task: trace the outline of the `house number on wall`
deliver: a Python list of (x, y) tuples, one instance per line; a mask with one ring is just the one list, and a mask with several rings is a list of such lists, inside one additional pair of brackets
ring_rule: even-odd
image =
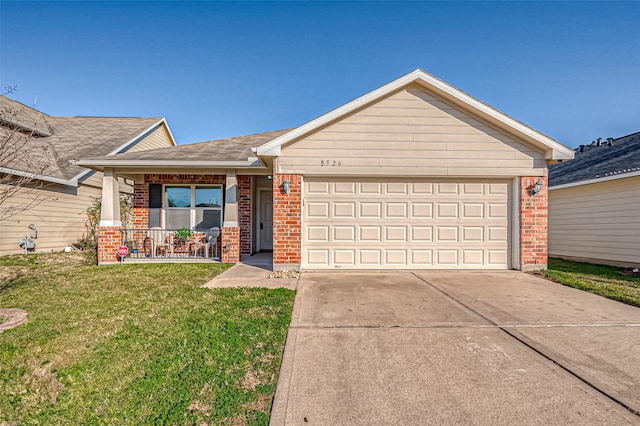
[(341, 166), (341, 160), (321, 160), (321, 167), (326, 167)]

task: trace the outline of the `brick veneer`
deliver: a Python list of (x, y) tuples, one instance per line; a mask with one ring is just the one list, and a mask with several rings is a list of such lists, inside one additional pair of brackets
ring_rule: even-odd
[[(236, 263), (240, 262), (240, 227), (222, 227), (221, 242), (222, 242), (221, 261), (224, 263)], [(229, 246), (229, 250), (228, 251), (224, 248), (228, 242)]]
[(251, 210), (252, 206), (251, 198), (252, 194), (251, 181), (251, 176), (245, 175), (239, 175), (237, 178), (237, 197), (240, 233), (240, 252), (243, 254), (251, 254), (252, 230)]
[(116, 254), (117, 249), (122, 240), (120, 227), (108, 226), (98, 226), (96, 232), (97, 232), (98, 242), (97, 254), (98, 258), (98, 264), (109, 264), (118, 263), (119, 259)]
[[(548, 197), (548, 190), (547, 177), (520, 177), (520, 267), (522, 271), (544, 269), (547, 267), (547, 241)], [(531, 187), (536, 183), (539, 178), (543, 184), (541, 192), (531, 196), (529, 192)]]
[(133, 224), (134, 228), (149, 228), (149, 190), (148, 181), (143, 183), (136, 182), (134, 185), (134, 196), (133, 219)]
[[(301, 186), (302, 180), (301, 175), (283, 174), (273, 176), (273, 260), (274, 270), (300, 269), (301, 263), (301, 244), (302, 232), (301, 228), (302, 200), (302, 195)], [(283, 184), (285, 180), (289, 180), (290, 184), (290, 193), (285, 195)]]

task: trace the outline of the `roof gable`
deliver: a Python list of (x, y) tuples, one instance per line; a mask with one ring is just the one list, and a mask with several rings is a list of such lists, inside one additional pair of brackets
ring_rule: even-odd
[(462, 109), (470, 114), (491, 125), (543, 151), (546, 159), (571, 159), (574, 152), (569, 148), (470, 96), (462, 91), (419, 69), (418, 69), (406, 75), (311, 121), (259, 147), (257, 151), (257, 155), (272, 156), (279, 156), (283, 146), (305, 137), (362, 109), (411, 85), (418, 85), (432, 95)]
[[(135, 145), (154, 129), (164, 125), (170, 136), (170, 131), (164, 119), (160, 118), (90, 117), (63, 117), (46, 115), (0, 95), (2, 111), (0, 119), (10, 126), (19, 126), (25, 133), (12, 135), (11, 128), (4, 126), (0, 129), (2, 136), (16, 153), (14, 160), (3, 165), (0, 171), (11, 174), (25, 176), (56, 183), (76, 186), (79, 178), (92, 171), (71, 162), (74, 160), (92, 155), (108, 155), (124, 151)], [(171, 142), (175, 145), (171, 135)]]
[[(427, 93), (419, 86), (411, 85), (310, 134), (287, 145), (281, 150), (276, 166), (276, 173), (300, 173), (308, 175), (321, 175), (338, 173), (342, 175), (408, 176), (465, 176), (500, 177), (520, 175), (536, 176), (545, 174), (547, 165), (542, 150), (510, 137)], [(324, 166), (330, 158), (330, 167)]]
[(640, 172), (640, 132), (632, 134), (615, 139), (611, 138), (603, 142), (593, 142), (589, 145), (583, 145), (576, 149), (575, 158), (571, 161), (558, 163), (549, 167), (549, 186), (554, 187), (563, 185), (576, 184), (581, 182), (590, 183), (616, 177), (622, 178)]

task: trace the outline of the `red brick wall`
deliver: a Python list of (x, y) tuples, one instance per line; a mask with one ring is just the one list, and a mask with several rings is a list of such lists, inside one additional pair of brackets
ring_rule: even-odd
[[(224, 263), (236, 263), (240, 262), (240, 227), (223, 227), (222, 230), (221, 239), (222, 243), (221, 260)], [(225, 247), (228, 242), (231, 248), (227, 251)]]
[[(302, 179), (300, 175), (284, 174), (273, 176), (273, 258), (274, 270), (293, 269), (299, 269), (301, 264), (301, 240), (302, 236), (301, 223), (302, 192), (301, 189)], [(285, 180), (290, 180), (290, 194), (284, 194), (283, 183)]]
[(120, 227), (115, 227), (111, 226), (109, 227), (104, 226), (100, 227), (97, 227), (98, 245), (97, 251), (98, 261), (98, 265), (107, 264), (118, 263), (119, 259), (116, 254), (118, 246), (121, 245), (122, 238), (121, 236)]
[(240, 252), (243, 254), (251, 254), (252, 232), (251, 210), (252, 206), (251, 198), (252, 194), (251, 181), (251, 176), (243, 175), (239, 175), (237, 178), (237, 197), (240, 232)]
[[(548, 187), (547, 177), (520, 177), (520, 268), (524, 270), (546, 269), (548, 252), (547, 251)], [(543, 182), (542, 191), (532, 196), (530, 194), (530, 189), (539, 179)]]
[(142, 183), (135, 182), (134, 186), (134, 197), (133, 220), (133, 228), (149, 228), (149, 185), (146, 181)]

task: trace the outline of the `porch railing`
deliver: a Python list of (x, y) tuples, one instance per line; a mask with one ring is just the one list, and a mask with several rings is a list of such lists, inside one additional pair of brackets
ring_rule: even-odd
[(205, 230), (193, 230), (187, 231), (183, 229), (145, 228), (121, 228), (121, 243), (129, 248), (128, 258), (133, 259), (199, 259), (214, 259), (218, 257), (218, 241), (221, 231), (217, 228)]

